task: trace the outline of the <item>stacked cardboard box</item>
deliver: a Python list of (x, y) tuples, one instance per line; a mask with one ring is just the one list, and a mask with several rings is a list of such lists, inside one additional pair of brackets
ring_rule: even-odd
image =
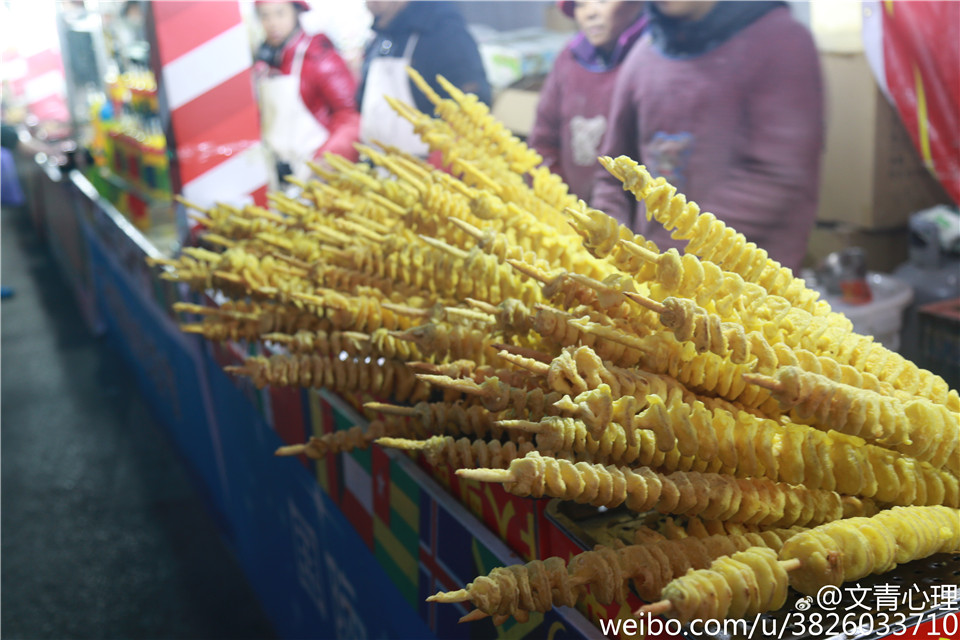
[(849, 246), (862, 246), (866, 252), (869, 269), (888, 272), (907, 259), (907, 224), (912, 213), (949, 199), (937, 181), (923, 165), (899, 116), (878, 87), (863, 53), (823, 51), (820, 56), (825, 86), (827, 128), (821, 178), (818, 226), (811, 238), (807, 261), (814, 266), (831, 252)]

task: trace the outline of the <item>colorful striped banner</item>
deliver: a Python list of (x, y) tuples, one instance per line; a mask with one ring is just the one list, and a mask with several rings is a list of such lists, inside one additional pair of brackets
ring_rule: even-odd
[(260, 140), (260, 125), (251, 72), (252, 60), (250, 43), (237, 2), (210, 2), (189, 1), (151, 3), (155, 28), (157, 54), (161, 67), (159, 88), (162, 107), (170, 113), (170, 130), (177, 157), (178, 190), (189, 200), (204, 207), (220, 202), (235, 204), (265, 203), (269, 174), (267, 158)]

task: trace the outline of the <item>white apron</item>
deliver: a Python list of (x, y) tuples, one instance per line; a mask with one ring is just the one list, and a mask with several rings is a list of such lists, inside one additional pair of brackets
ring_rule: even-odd
[(262, 130), (262, 139), (277, 160), (287, 163), (296, 177), (306, 180), (312, 173), (306, 163), (329, 138), (329, 131), (319, 123), (303, 101), (300, 92), (302, 65), (310, 40), (305, 38), (297, 45), (290, 74), (267, 77), (259, 82)]
[(383, 97), (389, 96), (414, 107), (415, 104), (409, 78), (406, 69), (410, 64), (418, 39), (418, 34), (410, 34), (403, 57), (377, 57), (371, 61), (367, 73), (361, 109), (361, 126), (360, 139), (369, 145), (375, 141), (396, 147), (401, 150), (423, 158), (429, 154), (429, 148), (414, 131), (413, 125), (396, 113)]

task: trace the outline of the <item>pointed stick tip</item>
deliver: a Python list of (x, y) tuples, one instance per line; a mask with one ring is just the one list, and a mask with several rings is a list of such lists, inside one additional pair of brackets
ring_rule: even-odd
[(508, 429), (516, 429), (531, 433), (538, 433), (543, 430), (542, 423), (525, 420), (499, 420), (492, 423), (495, 426)]
[(301, 444), (294, 445), (282, 446), (276, 449), (274, 453), (275, 456), (282, 457), (299, 455), (305, 452), (307, 445)]
[(510, 471), (503, 469), (481, 468), (472, 469), (466, 468), (456, 469), (456, 475), (462, 478), (484, 482), (497, 483), (506, 483), (515, 479), (513, 475)]
[(433, 596), (429, 596), (426, 600), (428, 602), (455, 603), (468, 601), (470, 598), (469, 592), (465, 589), (454, 590), (456, 591), (444, 592), (439, 592)]
[(668, 308), (664, 305), (652, 299), (635, 292), (623, 292), (629, 299), (636, 303), (661, 315), (667, 312)]
[(452, 217), (448, 219), (455, 226), (476, 240), (480, 240), (483, 238), (484, 234), (483, 230), (462, 219)]
[(669, 612), (673, 607), (672, 603), (668, 600), (661, 600), (661, 601), (646, 605), (641, 607), (635, 611), (635, 615), (639, 616), (648, 615), (660, 615)]
[(392, 404), (371, 401), (364, 403), (363, 407), (368, 410), (381, 412), (392, 415), (407, 416), (412, 416), (416, 414), (414, 407), (410, 407)]
[(459, 623), (471, 622), (480, 620), (490, 616), (486, 613), (485, 613), (478, 609), (475, 609), (469, 613), (459, 619)]
[(429, 384), (443, 387), (467, 393), (475, 394), (482, 393), (483, 389), (472, 379), (454, 378), (444, 375), (416, 373), (417, 378)]
[(781, 391), (785, 388), (783, 384), (777, 380), (771, 377), (759, 374), (745, 373), (741, 375), (745, 382), (759, 386), (772, 391)]
[(382, 437), (373, 441), (379, 446), (405, 450), (420, 450), (425, 449), (429, 446), (426, 441), (392, 437)]
[(415, 372), (430, 374), (438, 374), (440, 370), (437, 364), (425, 362), (413, 361), (411, 362), (406, 362), (406, 367)]
[(802, 561), (798, 558), (792, 558), (792, 559), (781, 561), (779, 563), (782, 569), (787, 572), (793, 571), (800, 568), (802, 565)]
[(537, 268), (522, 261), (512, 258), (507, 258), (505, 261), (512, 267), (521, 273), (529, 277), (545, 284), (550, 282), (551, 279)]
[(496, 315), (498, 311), (497, 307), (487, 302), (468, 297), (467, 296), (464, 300), (472, 307), (489, 314)]

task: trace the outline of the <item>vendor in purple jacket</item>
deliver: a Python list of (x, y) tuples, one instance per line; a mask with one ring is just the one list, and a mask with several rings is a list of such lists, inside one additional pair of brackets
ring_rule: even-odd
[[(601, 148), (603, 156), (627, 155), (645, 164), (654, 176), (663, 176), (688, 197), (767, 251), (771, 258), (796, 271), (800, 267), (816, 216), (820, 162), (824, 136), (823, 97), (818, 57), (810, 32), (794, 20), (784, 2), (749, 1), (652, 2), (649, 37), (636, 45), (623, 63), (612, 99), (609, 128)], [(647, 221), (642, 209), (615, 178), (599, 168), (590, 204), (611, 214), (657, 244), (661, 250), (686, 244), (675, 240), (656, 222)]]
[(563, 12), (575, 20), (580, 31), (560, 53), (541, 90), (535, 123), (527, 143), (544, 157), (544, 164), (563, 178), (575, 195), (588, 197), (593, 183), (599, 147), (607, 127), (607, 114), (618, 69), (630, 49), (639, 38), (646, 23), (642, 2), (624, 1), (596, 2), (578, 2), (567, 1), (559, 3)]

